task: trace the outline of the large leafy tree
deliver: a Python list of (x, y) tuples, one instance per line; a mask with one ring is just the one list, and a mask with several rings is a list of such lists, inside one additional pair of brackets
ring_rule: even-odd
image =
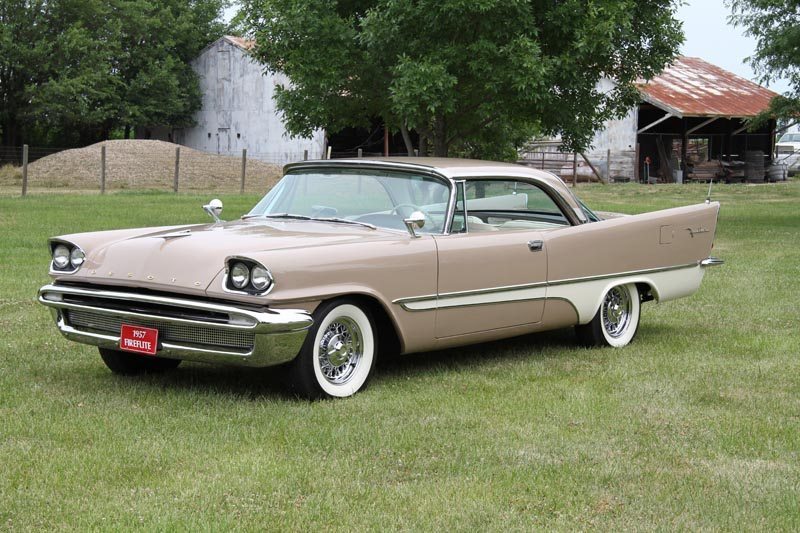
[(22, 141), (64, 144), (83, 143), (107, 137), (113, 129), (143, 125), (183, 126), (191, 123), (191, 117), (200, 104), (198, 83), (189, 63), (203, 47), (223, 34), (224, 26), (219, 17), (227, 0), (1, 0), (0, 7), (0, 95), (2, 103), (3, 144), (16, 144)]
[[(638, 99), (635, 80), (655, 76), (674, 56), (683, 36), (680, 23), (673, 16), (675, 0), (348, 0), (243, 0), (240, 14), (245, 30), (256, 39), (255, 57), (271, 71), (283, 71), (293, 84), (279, 89), (276, 99), (290, 133), (306, 136), (317, 127), (331, 130), (367, 124), (371, 117), (380, 117), (395, 131), (402, 131), (410, 151), (408, 130), (414, 128), (436, 156), (452, 153), (485, 157), (514, 157), (514, 149), (535, 134), (560, 135), (571, 148), (584, 148), (602, 121), (625, 113)], [(597, 83), (604, 77), (615, 81), (613, 88), (604, 92)]]
[(800, 114), (800, 0), (727, 0), (732, 10), (731, 20), (734, 24), (745, 28), (747, 34), (756, 38), (756, 51), (748, 60), (762, 82), (767, 84), (780, 79), (786, 79), (791, 87), (786, 94), (773, 98), (770, 108), (754, 120), (753, 127), (762, 124), (768, 117), (776, 117), (782, 119), (796, 120)]

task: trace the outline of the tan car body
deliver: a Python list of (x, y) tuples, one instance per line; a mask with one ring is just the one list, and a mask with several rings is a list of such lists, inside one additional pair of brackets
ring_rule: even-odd
[[(67, 316), (76, 309), (102, 313), (100, 301), (124, 302), (127, 294), (141, 297), (150, 310), (147, 319), (157, 321), (156, 303), (170, 306), (207, 304), (250, 313), (276, 313), (292, 327), (266, 331), (272, 337), (283, 335), (292, 340), (279, 356), (256, 352), (278, 349), (257, 339), (254, 349), (216, 353), (209, 347), (200, 350), (178, 343), (164, 353), (182, 359), (261, 366), (285, 362), (299, 346), (320, 302), (345, 295), (368, 299), (386, 314), (405, 353), (436, 349), (586, 323), (595, 315), (605, 291), (614, 284), (637, 283), (643, 295), (664, 301), (693, 294), (699, 286), (714, 237), (719, 205), (713, 202), (588, 223), (573, 195), (560, 179), (543, 172), (509, 164), (429, 158), (406, 158), (385, 160), (318, 161), (292, 165), (286, 168), (352, 167), (409, 170), (437, 175), (451, 182), (474, 179), (518, 179), (544, 189), (562, 208), (571, 225), (551, 228), (411, 236), (408, 232), (319, 221), (293, 220), (242, 220), (214, 224), (108, 231), (60, 236), (53, 240), (81, 247), (87, 258), (75, 273), (51, 272), (54, 282), (40, 290), (40, 301), (53, 308), (60, 330), (70, 339), (102, 346), (114, 346), (114, 335), (89, 324), (87, 332), (69, 326)], [(266, 265), (275, 280), (272, 290), (259, 297), (225, 289), (226, 258), (244, 257)], [(135, 321), (137, 315), (115, 308), (115, 318)], [(94, 299), (85, 296), (94, 290), (105, 292)], [(533, 250), (531, 242), (540, 242), (541, 249)]]

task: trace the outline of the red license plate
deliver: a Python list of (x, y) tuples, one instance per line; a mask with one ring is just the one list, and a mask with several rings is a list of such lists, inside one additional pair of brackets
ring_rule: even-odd
[(150, 355), (155, 355), (157, 350), (158, 338), (158, 330), (154, 328), (149, 328), (145, 327), (122, 324), (120, 336), (120, 349), (124, 351)]

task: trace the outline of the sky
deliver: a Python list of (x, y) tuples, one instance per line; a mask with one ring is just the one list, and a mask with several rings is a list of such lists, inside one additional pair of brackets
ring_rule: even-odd
[[(685, 41), (681, 49), (683, 56), (698, 57), (745, 78), (758, 82), (753, 71), (747, 63), (746, 58), (754, 53), (756, 44), (755, 38), (744, 36), (744, 28), (728, 25), (727, 19), (731, 12), (724, 4), (722, 0), (689, 0), (687, 4), (678, 9), (676, 18), (682, 21), (685, 35)], [(773, 83), (769, 88), (777, 92), (784, 92), (789, 89), (785, 81), (780, 80)]]
[[(753, 54), (755, 49), (755, 38), (744, 36), (744, 28), (730, 26), (727, 21), (730, 11), (721, 0), (684, 0), (685, 4), (678, 9), (676, 18), (682, 21), (685, 35), (685, 41), (681, 49), (683, 55), (701, 58), (747, 79), (758, 81), (745, 58)], [(780, 80), (769, 87), (779, 93), (789, 90), (785, 81)], [(235, 4), (226, 10), (225, 18), (229, 20), (235, 13), (237, 8)]]

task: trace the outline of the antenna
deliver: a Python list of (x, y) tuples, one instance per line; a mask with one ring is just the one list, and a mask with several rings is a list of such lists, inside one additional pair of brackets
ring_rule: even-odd
[(709, 187), (705, 203), (708, 204), (711, 202), (711, 193), (713, 182), (713, 178), (711, 178), (709, 183)]

